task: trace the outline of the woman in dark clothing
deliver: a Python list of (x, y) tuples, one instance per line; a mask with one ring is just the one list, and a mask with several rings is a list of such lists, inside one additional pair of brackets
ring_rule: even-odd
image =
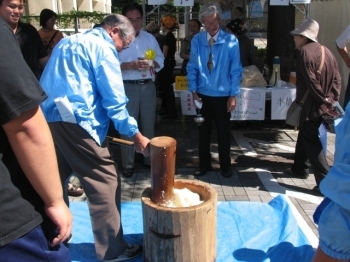
[(329, 166), (323, 152), (322, 145), (319, 139), (319, 128), (322, 122), (322, 116), (334, 102), (338, 101), (341, 88), (341, 80), (336, 59), (329, 49), (324, 46), (324, 64), (320, 73), (318, 71), (321, 65), (322, 55), (322, 50), (321, 46), (317, 41), (319, 26), (315, 20), (309, 19), (305, 19), (292, 33), (297, 50), (296, 63), (296, 86), (297, 90), (296, 97), (296, 101), (301, 101), (306, 91), (309, 91), (301, 112), (299, 123), (299, 131), (295, 151), (294, 162), (290, 169), (286, 169), (286, 174), (291, 176), (306, 179), (309, 175), (309, 166), (312, 166), (317, 186), (313, 190), (317, 192), (319, 191), (318, 187), (321, 181), (329, 171)]
[(162, 112), (164, 115), (163, 119), (177, 119), (177, 114), (175, 102), (175, 97), (172, 84), (174, 83), (173, 72), (176, 63), (175, 59), (176, 45), (176, 39), (173, 33), (174, 29), (178, 29), (178, 24), (172, 16), (168, 15), (162, 18), (161, 22), (163, 34), (165, 35), (163, 42), (163, 54), (165, 58), (164, 62), (164, 66), (157, 76), (160, 83), (160, 87), (163, 92), (162, 97)]
[(242, 19), (238, 18), (234, 20), (233, 20), (229, 23), (226, 26), (228, 32), (234, 34), (237, 38), (239, 42), (240, 52), (240, 56), (241, 62), (243, 67), (254, 65), (261, 71), (259, 72), (263, 72), (264, 66), (264, 65), (260, 58), (256, 48), (252, 42), (245, 34), (244, 26), (244, 22)]
[(194, 35), (198, 33), (200, 31), (201, 27), (201, 22), (198, 20), (194, 18), (195, 19), (191, 19), (189, 23), (190, 35), (187, 35), (182, 42), (181, 46), (180, 57), (184, 59), (183, 60), (181, 71), (182, 74), (185, 75), (187, 74), (186, 68), (187, 66), (187, 64), (190, 58), (190, 53), (191, 41)]

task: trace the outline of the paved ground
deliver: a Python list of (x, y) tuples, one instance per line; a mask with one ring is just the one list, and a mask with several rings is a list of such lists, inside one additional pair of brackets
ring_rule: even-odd
[[(291, 128), (285, 127), (283, 121), (251, 121), (247, 122), (232, 123), (231, 131), (232, 135), (231, 146), (232, 167), (235, 172), (231, 178), (225, 178), (220, 175), (217, 154), (217, 139), (216, 132), (213, 132), (211, 151), (213, 171), (197, 179), (211, 184), (218, 192), (218, 201), (237, 201), (268, 202), (278, 194), (286, 195), (299, 225), (308, 237), (311, 244), (316, 247), (318, 242), (318, 234), (317, 229), (312, 220), (312, 215), (317, 205), (324, 199), (311, 189), (316, 185), (312, 170), (308, 179), (290, 178), (282, 172), (293, 163), (294, 149), (298, 132)], [(198, 164), (198, 131), (192, 117), (185, 117), (184, 126), (180, 117), (176, 120), (161, 120), (159, 116), (156, 125), (156, 136), (169, 136), (177, 139), (176, 166), (176, 178), (196, 180), (193, 174)], [(135, 172), (132, 178), (122, 178), (122, 201), (140, 201), (140, 197), (144, 189), (150, 186), (151, 170), (137, 156), (135, 164)], [(333, 165), (334, 149), (334, 135), (328, 135), (327, 144), (327, 157), (329, 164)], [(116, 162), (121, 168), (120, 145), (111, 145), (111, 151)], [(85, 196), (77, 198), (71, 198), (71, 201), (85, 201)]]

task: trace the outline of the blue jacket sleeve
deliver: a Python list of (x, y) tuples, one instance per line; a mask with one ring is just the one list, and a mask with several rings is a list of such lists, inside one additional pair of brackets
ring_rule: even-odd
[(232, 46), (232, 48), (229, 48), (230, 74), (231, 88), (230, 92), (230, 96), (234, 96), (235, 97), (239, 94), (240, 90), (240, 86), (242, 77), (242, 67), (240, 57), (240, 51), (239, 46), (238, 39), (234, 37), (236, 39), (232, 40), (231, 38)]
[(191, 42), (191, 46), (190, 59), (187, 65), (187, 75), (186, 75), (188, 83), (188, 90), (192, 92), (197, 90), (197, 78), (199, 74), (199, 67), (201, 63), (200, 59), (199, 46), (199, 39), (198, 34), (193, 37), (193, 38)]
[(350, 126), (350, 104), (348, 104), (345, 111), (346, 111), (340, 123), (335, 126), (336, 132), (335, 153), (334, 162), (332, 167), (325, 178), (321, 181), (320, 188), (325, 197), (329, 198), (339, 205), (346, 209), (350, 210), (350, 151), (349, 147), (350, 139), (350, 134), (349, 130)]
[(95, 68), (96, 84), (101, 97), (102, 104), (107, 113), (108, 116), (112, 121), (116, 129), (122, 134), (132, 137), (139, 131), (136, 120), (133, 117), (129, 116), (126, 106), (128, 99), (125, 94), (121, 71), (120, 67), (120, 63), (117, 52), (114, 50), (110, 50), (104, 53), (104, 57), (100, 59)]

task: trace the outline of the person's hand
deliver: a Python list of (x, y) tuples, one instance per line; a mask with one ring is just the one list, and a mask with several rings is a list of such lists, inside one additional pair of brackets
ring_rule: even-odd
[[(201, 98), (198, 96), (197, 92), (192, 92), (193, 104), (196, 109), (200, 109), (200, 106), (199, 108), (198, 103), (202, 104)], [(196, 101), (198, 102), (195, 102)]]
[(232, 96), (230, 96), (227, 102), (227, 112), (231, 112), (235, 109), (236, 105), (236, 98)]
[(135, 70), (146, 70), (150, 68), (153, 64), (152, 62), (153, 62), (152, 60), (140, 59), (135, 61)]
[(72, 224), (73, 218), (71, 213), (68, 207), (64, 201), (63, 200), (59, 202), (51, 205), (45, 205), (45, 211), (47, 215), (57, 227), (58, 234), (53, 238), (51, 244), (52, 247), (57, 245), (61, 243), (67, 239), (70, 235), (72, 230)]
[(147, 137), (143, 136), (139, 131), (135, 136), (132, 137), (132, 139), (134, 142), (134, 147), (136, 152), (141, 153), (146, 157), (148, 157), (150, 154), (150, 144), (149, 146), (150, 141)]

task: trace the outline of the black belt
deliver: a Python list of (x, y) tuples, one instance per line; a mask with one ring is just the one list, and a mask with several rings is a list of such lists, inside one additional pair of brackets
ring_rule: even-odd
[(148, 83), (152, 81), (152, 79), (141, 79), (137, 80), (123, 80), (124, 83), (135, 84), (144, 84)]

